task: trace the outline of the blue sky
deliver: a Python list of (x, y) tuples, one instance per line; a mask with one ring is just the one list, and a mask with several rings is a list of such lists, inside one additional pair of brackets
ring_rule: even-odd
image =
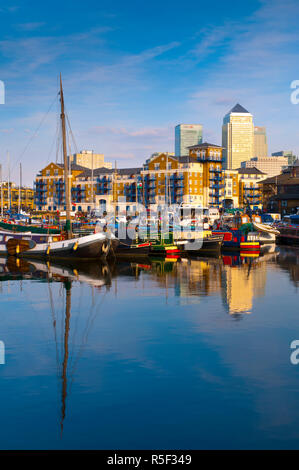
[[(223, 115), (238, 101), (253, 114), (255, 124), (267, 126), (269, 152), (290, 148), (299, 154), (298, 133), (299, 107), (290, 103), (290, 83), (299, 78), (298, 62), (299, 36), (297, 21), (299, 6), (297, 0), (203, 1), (191, 2), (154, 0), (146, 4), (137, 0), (119, 1), (44, 1), (1, 1), (0, 12), (1, 25), (0, 42), (0, 78), (6, 85), (6, 104), (0, 106), (0, 161), (3, 165), (3, 172), (7, 174), (6, 151), (10, 151), (13, 179), (17, 179), (19, 160), (23, 165), (25, 182), (30, 184), (38, 170), (49, 162), (56, 160), (57, 90), (59, 72), (63, 75), (66, 105), (78, 149), (91, 149), (106, 155), (107, 160), (117, 160), (119, 167), (141, 165), (150, 154), (156, 151), (174, 151), (174, 126), (179, 123), (199, 123), (203, 125), (204, 139), (221, 145), (221, 128)], [(34, 134), (42, 121), (39, 132)]]

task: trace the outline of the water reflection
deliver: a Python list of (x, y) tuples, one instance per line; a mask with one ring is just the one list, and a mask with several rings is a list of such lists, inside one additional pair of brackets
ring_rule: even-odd
[(193, 303), (200, 302), (201, 296), (220, 295), (226, 310), (230, 315), (251, 314), (254, 298), (265, 296), (265, 288), (267, 276), (266, 262), (277, 258), (277, 253), (274, 251), (258, 257), (242, 256), (235, 254), (227, 255), (217, 258), (190, 258), (163, 260), (150, 260), (139, 263), (131, 263), (130, 268), (127, 266), (125, 270), (126, 276), (130, 273), (137, 278), (143, 270), (158, 282), (160, 287), (165, 289), (174, 288), (176, 296), (187, 299), (186, 303)]
[(96, 289), (100, 290), (104, 285), (108, 290), (115, 282), (115, 292), (117, 292), (117, 278), (124, 276), (133, 277), (138, 280), (142, 272), (150, 279), (155, 281), (160, 288), (165, 289), (173, 288), (176, 296), (188, 299), (192, 303), (199, 302), (202, 296), (218, 295), (222, 297), (224, 307), (230, 315), (251, 314), (254, 298), (264, 297), (267, 277), (267, 263), (272, 263), (275, 267), (289, 272), (290, 278), (296, 286), (299, 281), (299, 250), (283, 248), (276, 250), (272, 247), (267, 249), (261, 256), (252, 257), (245, 254), (226, 254), (217, 258), (212, 257), (208, 258), (146, 258), (137, 261), (118, 263), (86, 263), (78, 264), (71, 263), (67, 264), (10, 258), (0, 258), (0, 281), (29, 279), (34, 280), (57, 281), (65, 284), (74, 281), (87, 284)]
[[(68, 380), (72, 380), (75, 369), (74, 363), (78, 362), (78, 358), (70, 357), (70, 350), (71, 310), (72, 301), (71, 303), (72, 286), (74, 281), (91, 285), (93, 298), (95, 288), (99, 293), (104, 286), (108, 290), (110, 289), (113, 267), (103, 262), (99, 263), (64, 264), (54, 263), (32, 260), (29, 261), (12, 257), (8, 258), (0, 258), (0, 281), (12, 281), (31, 280), (46, 281), (48, 285), (49, 302), (51, 313), (55, 344), (57, 368), (57, 374), (61, 383), (61, 406), (60, 427), (62, 436), (66, 411), (68, 388)], [(59, 314), (54, 296), (52, 290), (52, 282), (60, 282), (64, 290), (63, 301), (64, 305), (61, 318), (58, 318)], [(82, 342), (79, 348), (79, 355), (81, 355), (84, 344), (86, 345), (90, 328), (94, 319), (92, 310), (86, 317), (83, 329)], [(59, 351), (59, 336), (60, 338), (61, 351)], [(73, 363), (71, 371), (69, 362)], [(60, 335), (57, 330), (61, 326)]]
[[(70, 447), (77, 445), (72, 428), (75, 412), (83, 417), (89, 400), (99, 422), (102, 418), (106, 423), (102, 430), (92, 431), (92, 424), (84, 446), (96, 447), (94, 436), (114, 435), (114, 429), (109, 429), (109, 422), (115, 420), (106, 410), (112, 410), (115, 402), (124, 415), (122, 423), (126, 423), (117, 442), (125, 442), (125, 430), (135, 439), (139, 438), (130, 425), (131, 413), (138, 405), (149, 424), (153, 413), (148, 390), (154, 389), (157, 397), (164, 396), (165, 402), (158, 411), (163, 414), (166, 424), (160, 442), (171, 447), (173, 442), (182, 447), (197, 442), (198, 423), (205, 412), (196, 393), (205, 401), (212, 396), (202, 440), (211, 416), (215, 425), (219, 424), (219, 417), (227, 406), (227, 415), (232, 416), (229, 399), (242, 384), (236, 381), (236, 376), (245, 381), (242, 406), (247, 407), (247, 386), (258, 401), (249, 405), (262, 416), (267, 408), (267, 428), (284, 422), (278, 410), (279, 396), (259, 391), (270, 388), (279, 389), (281, 381), (294, 387), (294, 376), (287, 376), (289, 334), (293, 337), (293, 327), (284, 334), (287, 338), (284, 344), (280, 329), (283, 325), (277, 311), (275, 319), (268, 317), (257, 328), (257, 322), (246, 331), (246, 320), (259, 320), (264, 310), (261, 304), (265, 299), (272, 314), (275, 309), (275, 282), (290, 283), (291, 288), (297, 287), (299, 280), (299, 250), (288, 249), (268, 250), (258, 257), (239, 256), (234, 253), (216, 258), (193, 258), (145, 259), (122, 263), (63, 264), (0, 258), (0, 288), (2, 305), (12, 305), (25, 280), (35, 296), (35, 306), (39, 301), (41, 316), (29, 317), (30, 299), (23, 300), (27, 316), (16, 316), (5, 321), (2, 314), (1, 336), (8, 331), (11, 344), (18, 343), (19, 330), (26, 329), (28, 343), (36, 345), (37, 354), (35, 359), (50, 377), (52, 373), (50, 358), (55, 350), (55, 380), (58, 385), (58, 404), (55, 425), (59, 431), (61, 443), (66, 433)], [(282, 344), (276, 353), (276, 368), (270, 352), (271, 341), (263, 351), (264, 331), (269, 331), (269, 324), (276, 343)], [(174, 412), (178, 413), (182, 429), (191, 440), (184, 443), (176, 441), (177, 435), (172, 423)], [(9, 377), (20, 379), (23, 372), (10, 360), (7, 367)], [(286, 425), (296, 420), (287, 406), (284, 415)], [(34, 394), (42, 381), (41, 373), (35, 372), (37, 378), (30, 392)], [(40, 340), (42, 328), (37, 327), (37, 320), (46, 322), (44, 343)], [(166, 414), (170, 388), (172, 397), (176, 397), (170, 413)], [(28, 366), (23, 377), (25, 385), (35, 366)], [(54, 447), (59, 447), (52, 431), (48, 437)], [(155, 441), (141, 440), (140, 447), (150, 442), (152, 447), (159, 447)], [(173, 429), (174, 441), (169, 441), (164, 437)], [(296, 324), (295, 316), (289, 307), (289, 320)], [(19, 344), (13, 346), (17, 357), (21, 356)], [(284, 395), (288, 404), (289, 390), (285, 384)], [(250, 428), (251, 417), (247, 417), (244, 426)], [(95, 327), (99, 312), (103, 313), (100, 323)], [(192, 414), (187, 406), (192, 395)], [(52, 388), (48, 393), (50, 402), (54, 394)], [(45, 406), (42, 401), (37, 408), (40, 412)], [(156, 421), (152, 426), (155, 437), (157, 426)], [(193, 423), (193, 410), (199, 421)], [(219, 409), (219, 415), (212, 414), (215, 407)], [(48, 414), (47, 421), (51, 422), (53, 412)], [(255, 310), (255, 302), (260, 302), (260, 308)], [(73, 398), (72, 392), (74, 384), (77, 392)], [(214, 442), (211, 431), (209, 445)], [(83, 424), (78, 419), (77, 430)], [(0, 398), (4, 404), (3, 389)], [(182, 411), (185, 406), (189, 417)], [(5, 414), (4, 408), (0, 413), (2, 418)], [(15, 423), (18, 419), (12, 417), (11, 422)], [(286, 357), (282, 357), (281, 351), (286, 352)], [(236, 422), (236, 431), (241, 423)], [(26, 392), (22, 398), (26, 403)]]

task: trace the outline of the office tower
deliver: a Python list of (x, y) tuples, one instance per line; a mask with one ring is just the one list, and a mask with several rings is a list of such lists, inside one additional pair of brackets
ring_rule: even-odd
[(272, 156), (275, 157), (284, 157), (288, 158), (288, 165), (291, 166), (295, 163), (297, 157), (295, 156), (291, 150), (286, 150), (288, 151), (280, 151), (272, 153)]
[(224, 168), (229, 169), (236, 169), (241, 167), (241, 162), (249, 160), (254, 156), (254, 135), (253, 116), (244, 108), (239, 103), (235, 107), (230, 110), (228, 114), (226, 114), (223, 120), (222, 133), (222, 141), (224, 164)]
[(255, 126), (254, 129), (254, 157), (264, 158), (268, 156), (268, 150), (266, 132), (266, 128), (264, 127)]
[(288, 166), (288, 158), (283, 156), (273, 156), (271, 157), (255, 157), (249, 161), (242, 162), (242, 168), (256, 168), (270, 177), (278, 175), (282, 172), (284, 168)]
[(106, 168), (111, 169), (112, 167), (112, 163), (104, 161), (104, 154), (99, 154), (92, 152), (94, 151), (87, 150), (83, 150), (79, 153), (77, 153), (70, 156), (70, 159), (71, 163), (77, 164), (77, 165), (91, 169), (94, 168), (94, 169), (99, 168)]
[(175, 127), (175, 156), (184, 156), (189, 154), (189, 150), (188, 147), (202, 143), (202, 125), (198, 124), (189, 124), (191, 125), (184, 124), (180, 124)]

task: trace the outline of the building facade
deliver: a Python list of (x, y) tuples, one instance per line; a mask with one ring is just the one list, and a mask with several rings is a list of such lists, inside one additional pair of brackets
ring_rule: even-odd
[(147, 161), (141, 174), (142, 178), (144, 199), (144, 205), (154, 204), (156, 205), (168, 203), (173, 204), (179, 204), (183, 203), (192, 204), (198, 204), (204, 206), (218, 206), (223, 197), (222, 188), (222, 148), (216, 145), (207, 143), (203, 143), (188, 147), (188, 156), (174, 157), (162, 154)]
[[(36, 177), (34, 184), (34, 189), (35, 193), (34, 197), (37, 210), (46, 211), (50, 211), (65, 210), (65, 195), (64, 172), (64, 165), (55, 163), (52, 162), (43, 169), (40, 172)], [(73, 187), (75, 177), (86, 169), (75, 164), (71, 164), (71, 182), (70, 186)]]
[(225, 169), (236, 169), (240, 167), (242, 162), (249, 160), (254, 157), (254, 135), (253, 116), (244, 108), (238, 104), (230, 110), (223, 120), (222, 133), (222, 141), (224, 164)]
[(87, 168), (91, 169), (94, 168), (107, 168), (111, 169), (113, 164), (109, 162), (105, 162), (104, 158), (104, 154), (97, 154), (90, 150), (83, 150), (79, 153), (74, 154), (69, 157), (71, 163)]
[(13, 183), (4, 182), (1, 184), (0, 182), (0, 206), (3, 210), (7, 210), (11, 209), (15, 211), (19, 209), (26, 211), (35, 209), (34, 198), (34, 189), (26, 187), (21, 187), (21, 189)]
[(275, 157), (255, 157), (248, 161), (242, 163), (242, 168), (255, 168), (259, 169), (263, 173), (270, 177), (275, 176), (282, 173), (283, 169), (288, 166), (288, 158), (283, 156), (279, 156)]
[(288, 151), (280, 151), (272, 153), (272, 156), (275, 157), (286, 157), (288, 160), (288, 166), (293, 166), (295, 162), (297, 157), (295, 156), (291, 150), (286, 150)]
[(268, 155), (268, 149), (266, 133), (266, 127), (254, 126), (254, 157), (262, 158), (266, 158)]
[(223, 198), (222, 203), (224, 207), (228, 207), (235, 208), (239, 207), (239, 189), (240, 191), (239, 184), (239, 174), (237, 170), (223, 170)]
[(239, 207), (245, 207), (249, 205), (252, 209), (256, 207), (261, 208), (262, 206), (262, 192), (261, 187), (259, 183), (268, 177), (259, 170), (255, 168), (238, 168), (239, 180)]
[(202, 125), (198, 124), (180, 124), (175, 127), (175, 156), (185, 156), (189, 154), (189, 147), (195, 145), (202, 143)]
[(299, 162), (298, 159), (288, 171), (283, 173), (280, 175), (262, 180), (260, 184), (264, 208), (270, 212), (279, 212), (281, 215), (298, 213), (299, 207)]
[[(139, 204), (148, 207), (152, 205), (156, 208), (165, 204), (191, 204), (203, 207), (242, 207), (249, 203), (252, 207), (261, 205), (261, 190), (257, 183), (267, 176), (255, 168), (242, 168), (235, 170), (223, 169), (222, 147), (207, 142), (189, 147), (187, 156), (173, 156), (166, 153), (154, 155), (146, 161), (143, 167), (118, 169), (98, 168), (93, 170), (73, 164), (71, 166), (71, 191), (72, 209), (79, 211), (89, 211), (94, 209), (109, 210), (120, 207), (120, 201), (129, 212), (134, 212)], [(64, 180), (64, 166), (51, 163), (37, 175), (35, 183), (35, 200), (37, 209), (47, 211), (58, 211), (65, 210)]]
[(138, 203), (142, 204), (143, 200), (142, 189), (142, 179), (140, 175), (141, 168), (125, 168), (116, 170), (100, 168), (93, 171), (86, 169), (78, 175), (73, 183), (72, 192), (72, 199), (78, 211), (89, 211), (92, 209), (99, 209), (109, 211), (118, 206), (119, 201), (127, 203), (126, 209), (134, 212), (137, 208)]

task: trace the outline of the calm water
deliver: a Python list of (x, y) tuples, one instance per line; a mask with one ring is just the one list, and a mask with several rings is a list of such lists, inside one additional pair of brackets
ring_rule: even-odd
[(258, 259), (229, 257), (183, 261), (125, 263), (112, 266), (64, 267), (23, 263), (18, 266), (12, 261), (0, 260), (0, 308), (1, 312), (0, 339), (5, 345), (5, 364), (0, 364), (0, 445), (2, 449), (54, 449), (199, 448), (299, 448), (299, 367), (290, 363), (290, 342), (299, 338), (298, 288), (299, 284), (299, 251), (283, 250), (279, 253), (269, 253)]

